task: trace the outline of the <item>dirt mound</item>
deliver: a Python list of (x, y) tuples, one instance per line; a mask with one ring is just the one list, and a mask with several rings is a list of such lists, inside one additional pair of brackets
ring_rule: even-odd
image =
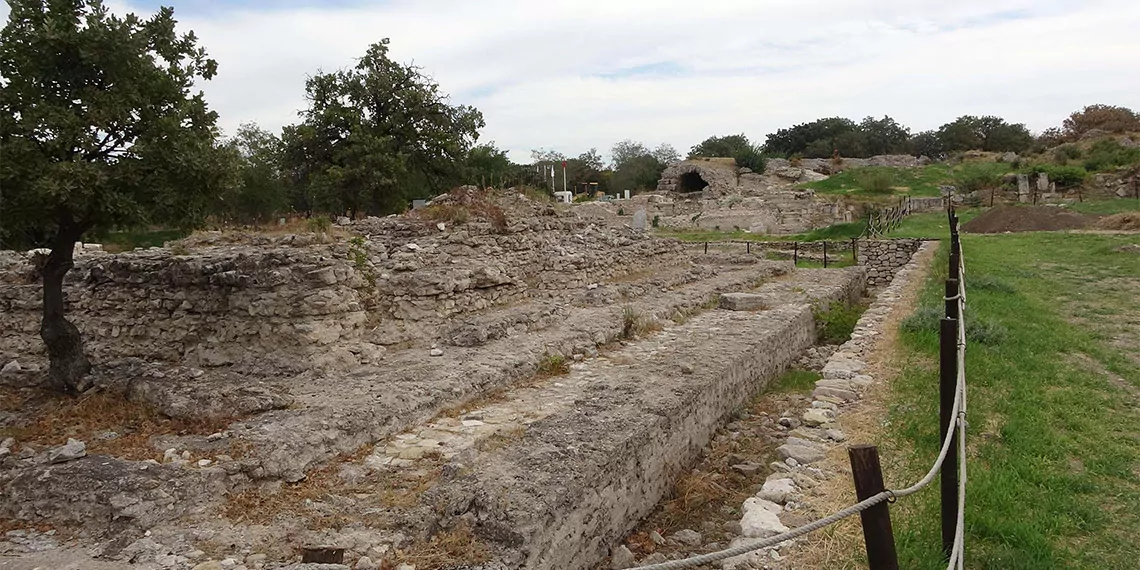
[(1111, 230), (1140, 231), (1140, 212), (1126, 212), (1106, 217), (1098, 221), (1095, 226), (1098, 229)]
[(1096, 221), (1098, 217), (1070, 211), (1055, 206), (999, 206), (985, 212), (962, 226), (963, 231), (970, 233), (992, 233), (1065, 230), (1086, 228)]

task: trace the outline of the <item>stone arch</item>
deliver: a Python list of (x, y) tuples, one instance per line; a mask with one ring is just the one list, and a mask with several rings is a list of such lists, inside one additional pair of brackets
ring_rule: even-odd
[(703, 178), (698, 170), (694, 169), (680, 174), (677, 179), (677, 191), (683, 193), (698, 192), (702, 191), (711, 184)]

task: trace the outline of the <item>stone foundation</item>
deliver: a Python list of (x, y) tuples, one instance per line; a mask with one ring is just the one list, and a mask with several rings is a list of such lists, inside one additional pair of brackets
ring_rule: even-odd
[(858, 265), (868, 266), (868, 285), (873, 287), (889, 284), (900, 269), (907, 264), (923, 242), (917, 239), (900, 239), (878, 240), (859, 239), (857, 243), (857, 255)]

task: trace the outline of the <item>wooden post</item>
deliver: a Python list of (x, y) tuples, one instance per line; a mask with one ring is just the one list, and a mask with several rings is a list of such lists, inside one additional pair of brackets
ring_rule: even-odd
[[(960, 306), (956, 298), (952, 300), (949, 299), (945, 301), (945, 318), (954, 319), (959, 319), (958, 311)], [(945, 281), (945, 297), (955, 297), (959, 292), (959, 283), (957, 279), (949, 279)]]
[[(941, 321), (940, 334), (940, 380), (939, 384), (940, 408), (940, 442), (945, 441), (947, 434), (954, 429), (953, 407), (957, 385), (957, 368), (958, 320), (944, 317)], [(957, 508), (958, 478), (957, 435), (953, 435), (949, 451), (941, 467), (940, 480), (942, 549), (945, 558), (949, 559), (953, 545), (958, 515)], [(947, 282), (946, 290), (950, 291), (950, 283)], [(946, 310), (950, 310), (948, 301)]]
[(827, 246), (828, 242), (825, 240), (823, 243), (823, 268), (827, 268), (828, 263), (827, 252)]
[(309, 547), (302, 549), (302, 563), (314, 563), (343, 564), (345, 548), (325, 547)]
[(708, 252), (708, 244), (707, 240), (704, 244), (704, 253), (707, 254)]
[[(860, 516), (870, 570), (895, 570), (899, 568), (889, 513), (889, 503), (884, 501), (861, 512)], [(848, 450), (857, 498), (860, 502), (885, 490), (877, 448), (872, 445), (852, 445)]]
[(751, 243), (750, 241), (746, 241), (746, 251), (749, 255), (750, 253), (750, 247)]
[(853, 237), (852, 236), (851, 241), (852, 259), (853, 265), (858, 265), (857, 254), (857, 238)]
[(793, 262), (794, 266), (798, 265), (798, 241), (794, 242), (793, 243)]

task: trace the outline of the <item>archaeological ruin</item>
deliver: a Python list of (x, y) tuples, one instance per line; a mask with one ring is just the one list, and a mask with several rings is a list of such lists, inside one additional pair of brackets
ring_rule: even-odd
[[(40, 293), (32, 254), (0, 252), (0, 356), (4, 402), (0, 424), (15, 434), (0, 451), (0, 520), (16, 532), (2, 547), (34, 567), (75, 562), (77, 568), (306, 568), (298, 561), (324, 547), (349, 567), (590, 568), (613, 558), (624, 535), (653, 511), (726, 420), (817, 344), (819, 318), (832, 308), (858, 304), (908, 262), (919, 242), (858, 242), (857, 267), (805, 269), (736, 243), (708, 250), (635, 228), (604, 224), (576, 205), (546, 203), (506, 191), (488, 199), (457, 192), (403, 217), (367, 218), (320, 233), (203, 232), (165, 246), (116, 254), (83, 247), (65, 286), (69, 315), (82, 332), (94, 364), (94, 389), (72, 402), (39, 390), (47, 362), (39, 334)], [(731, 182), (717, 167), (680, 167), (680, 192), (698, 175), (712, 194)], [(433, 217), (446, 204), (484, 213), (458, 223)], [(819, 388), (840, 405), (855, 387), (842, 381)], [(776, 213), (773, 228), (810, 222)]]

